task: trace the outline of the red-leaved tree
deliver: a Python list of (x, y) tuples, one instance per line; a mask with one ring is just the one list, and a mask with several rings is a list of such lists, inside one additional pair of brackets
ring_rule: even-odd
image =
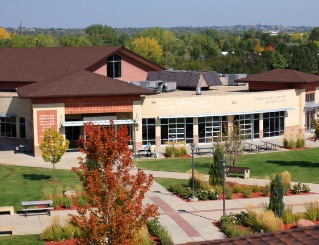
[(143, 205), (142, 202), (145, 196), (146, 192), (150, 189), (153, 179), (152, 175), (147, 176), (143, 171), (138, 170), (137, 174), (130, 173), (133, 163), (131, 157), (131, 153), (128, 147), (128, 143), (130, 139), (126, 126), (122, 126), (119, 130), (115, 130), (113, 123), (108, 127), (94, 125), (90, 123), (85, 125), (84, 129), (86, 138), (80, 136), (79, 141), (79, 150), (86, 154), (86, 159), (80, 159), (80, 166), (73, 169), (83, 183), (85, 194), (88, 200), (88, 205), (81, 207), (75, 198), (74, 201), (79, 215), (71, 215), (71, 223), (80, 228), (83, 237), (79, 239), (79, 244), (105, 244), (120, 245), (131, 244), (141, 227), (146, 224), (148, 218), (158, 215), (157, 206), (153, 204)]

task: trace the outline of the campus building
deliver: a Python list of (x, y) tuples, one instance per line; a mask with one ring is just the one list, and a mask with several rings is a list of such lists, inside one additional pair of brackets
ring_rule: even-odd
[[(318, 91), (319, 76), (292, 70), (275, 70), (236, 80), (240, 85), (234, 86), (223, 86), (215, 72), (200, 72), (168, 71), (123, 47), (57, 47), (55, 48), (0, 48), (0, 56), (6, 58), (0, 60), (0, 148), (5, 144), (13, 147), (21, 145), (31, 148), (35, 156), (41, 156), (39, 148), (45, 128), (52, 127), (57, 129), (71, 141), (71, 147), (75, 147), (75, 143), (79, 135), (83, 133), (84, 122), (92, 122), (97, 125), (109, 125), (112, 119), (116, 125), (127, 125), (132, 139), (130, 143), (134, 151), (149, 142), (158, 146), (167, 144), (167, 142), (183, 140), (188, 143), (203, 144), (209, 143), (216, 137), (223, 134), (228, 124), (229, 116), (234, 116), (235, 121), (240, 123), (245, 138), (253, 140), (280, 136), (284, 133), (293, 134), (303, 133), (312, 129), (311, 120), (315, 115), (319, 106)], [(162, 85), (165, 81), (167, 87), (171, 81), (177, 84), (170, 91), (144, 85), (150, 83)]]

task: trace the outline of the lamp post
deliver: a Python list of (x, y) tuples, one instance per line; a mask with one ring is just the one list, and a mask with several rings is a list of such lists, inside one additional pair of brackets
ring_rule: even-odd
[(191, 144), (192, 158), (192, 198), (191, 196), (190, 201), (198, 201), (198, 199), (199, 198), (195, 197), (194, 190), (194, 156), (195, 144), (193, 143)]
[(226, 159), (224, 158), (220, 161), (222, 166), (223, 182), (223, 216), (225, 216), (225, 173)]

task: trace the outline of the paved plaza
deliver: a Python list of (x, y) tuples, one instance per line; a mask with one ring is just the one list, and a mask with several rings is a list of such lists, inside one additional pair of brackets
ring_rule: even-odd
[[(174, 244), (181, 244), (196, 241), (205, 241), (223, 238), (226, 236), (211, 222), (218, 221), (223, 212), (223, 200), (190, 202), (178, 198), (156, 182), (154, 182), (153, 186), (146, 196), (144, 203), (156, 203), (159, 208), (161, 224), (167, 228), (172, 237)], [(70, 213), (76, 213), (76, 211), (52, 211), (51, 216), (45, 215), (33, 215), (25, 217), (21, 214), (7, 215), (0, 215), (0, 226), (14, 226), (16, 230), (16, 235), (29, 234), (40, 234), (50, 223), (53, 216), (58, 215), (62, 219)], [(7, 164), (36, 167), (52, 168), (51, 163), (45, 163), (41, 158), (37, 158), (24, 154), (14, 154), (13, 151), (8, 150), (6, 151), (0, 151), (0, 164)], [(298, 196), (285, 196), (284, 201), (286, 205), (292, 205), (295, 211), (304, 211), (304, 203), (319, 201), (319, 185), (308, 183), (309, 186), (314, 194)], [(252, 198), (246, 199), (226, 200), (226, 213), (244, 211), (248, 205), (258, 207), (269, 203), (269, 198)], [(77, 158), (84, 155), (78, 152), (68, 152), (62, 159), (60, 163), (56, 164), (56, 168), (63, 169), (70, 169), (78, 164)], [(187, 179), (189, 178), (189, 174), (154, 171), (144, 171), (148, 174), (152, 174), (156, 177)], [(229, 178), (226, 180), (247, 184), (264, 185), (270, 181), (259, 179), (253, 179)], [(315, 143), (308, 140), (307, 143), (311, 147), (316, 147)], [(134, 168), (132, 172), (137, 171)]]

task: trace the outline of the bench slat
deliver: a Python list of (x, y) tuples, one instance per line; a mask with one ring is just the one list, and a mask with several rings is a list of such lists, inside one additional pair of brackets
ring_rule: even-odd
[(51, 210), (55, 208), (51, 207), (40, 207), (38, 208), (30, 208), (22, 209), (22, 211), (30, 211), (45, 210)]

